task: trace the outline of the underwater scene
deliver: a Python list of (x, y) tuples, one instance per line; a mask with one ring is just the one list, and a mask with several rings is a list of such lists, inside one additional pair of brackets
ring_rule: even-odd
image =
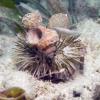
[(0, 0), (0, 100), (100, 100), (100, 0)]

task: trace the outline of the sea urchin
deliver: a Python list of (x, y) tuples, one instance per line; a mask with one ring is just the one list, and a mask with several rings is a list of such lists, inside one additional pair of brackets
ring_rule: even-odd
[(43, 26), (37, 26), (37, 28), (35, 27), (33, 27), (26, 32), (25, 37), (21, 38), (18, 38), (18, 40), (16, 44), (16, 65), (17, 65), (19, 70), (25, 70), (32, 74), (35, 77), (39, 79), (49, 80), (54, 81), (61, 80), (59, 81), (64, 81), (68, 80), (73, 77), (74, 74), (77, 69), (78, 64), (82, 63), (83, 64), (80, 59), (84, 57), (84, 52), (83, 54), (84, 47), (79, 39), (76, 38), (72, 36), (68, 37), (64, 34), (59, 34), (58, 36), (57, 32), (51, 29), (46, 28)]

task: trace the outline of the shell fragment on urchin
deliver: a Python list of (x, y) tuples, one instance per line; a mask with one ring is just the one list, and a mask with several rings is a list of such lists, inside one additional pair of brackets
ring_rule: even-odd
[(25, 15), (22, 19), (22, 24), (23, 24), (25, 28), (29, 28), (30, 29), (34, 27), (36, 27), (42, 23), (42, 18), (39, 12), (35, 12), (33, 13), (29, 13)]
[(48, 27), (51, 28), (59, 27), (68, 28), (70, 24), (70, 21), (67, 14), (59, 13), (52, 15), (50, 19), (49, 20)]

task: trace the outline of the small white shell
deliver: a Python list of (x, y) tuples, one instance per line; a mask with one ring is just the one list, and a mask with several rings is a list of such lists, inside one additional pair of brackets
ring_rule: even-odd
[(32, 12), (34, 13), (29, 13), (25, 15), (22, 19), (22, 24), (23, 22), (24, 27), (30, 29), (34, 27), (38, 27), (42, 22), (42, 18), (40, 14), (39, 15), (39, 11), (38, 13), (36, 12)]

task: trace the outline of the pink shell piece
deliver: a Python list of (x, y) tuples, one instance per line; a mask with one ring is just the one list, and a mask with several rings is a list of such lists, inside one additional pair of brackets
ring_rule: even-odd
[(38, 46), (42, 48), (44, 48), (55, 43), (59, 40), (59, 37), (56, 31), (54, 31), (54, 30), (43, 27), (40, 27), (41, 31), (42, 31), (43, 35), (39, 42)]

